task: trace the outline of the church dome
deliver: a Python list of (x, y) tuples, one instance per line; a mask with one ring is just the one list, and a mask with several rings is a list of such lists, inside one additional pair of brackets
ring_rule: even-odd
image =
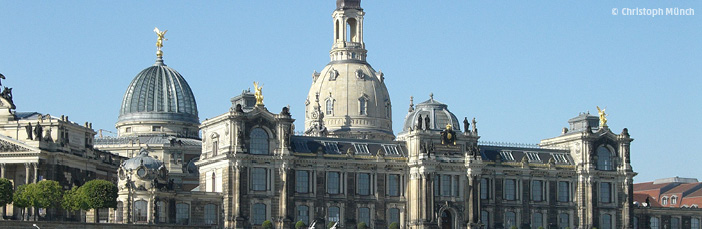
[[(430, 99), (416, 105), (407, 115), (404, 121), (403, 132), (411, 130), (415, 130), (418, 125), (420, 115), (422, 118), (421, 126), (425, 129), (441, 131), (446, 128), (447, 124), (451, 124), (454, 131), (460, 131), (459, 121), (453, 113), (448, 110), (448, 105), (442, 103), (434, 99), (431, 94)], [(426, 123), (425, 119), (428, 115), (429, 119), (429, 124), (428, 128), (425, 127)]]
[(118, 123), (136, 121), (172, 121), (199, 124), (197, 105), (192, 91), (183, 76), (173, 69), (165, 65), (160, 57), (156, 63), (137, 74), (130, 84), (123, 98), (119, 116)]

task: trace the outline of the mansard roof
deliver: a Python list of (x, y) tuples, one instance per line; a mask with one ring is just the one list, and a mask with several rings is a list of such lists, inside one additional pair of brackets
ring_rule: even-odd
[(480, 150), (480, 155), (484, 161), (498, 161), (498, 157), (501, 162), (521, 162), (524, 157), (527, 157), (529, 164), (548, 164), (551, 159), (553, 159), (556, 165), (574, 165), (573, 159), (567, 150), (561, 149), (556, 149), (533, 147), (515, 145), (501, 144), (479, 143), (478, 146)]
[[(324, 155), (340, 155), (351, 154), (357, 156), (374, 156), (383, 155), (386, 157), (407, 157), (407, 150), (405, 142), (399, 141), (387, 141), (363, 139), (354, 139), (336, 138), (320, 137), (298, 136), (293, 136), (291, 139), (292, 151), (295, 153), (311, 153), (316, 154), (321, 149)], [(364, 152), (366, 148), (368, 152)]]
[(201, 140), (197, 139), (187, 138), (168, 136), (162, 134), (158, 135), (147, 135), (133, 136), (113, 137), (95, 138), (95, 145), (117, 145), (134, 143), (134, 145), (137, 141), (142, 144), (153, 145), (176, 144), (180, 146), (201, 146)]

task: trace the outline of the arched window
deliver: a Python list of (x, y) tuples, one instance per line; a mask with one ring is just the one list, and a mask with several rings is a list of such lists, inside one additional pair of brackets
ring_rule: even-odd
[(253, 219), (252, 224), (257, 225), (261, 225), (266, 219), (266, 205), (261, 203), (257, 203), (253, 205)]
[(612, 161), (612, 154), (609, 149), (608, 150), (605, 146), (601, 146), (597, 148), (597, 158), (598, 156), (597, 165), (597, 169), (600, 170), (613, 170), (614, 168)]
[(558, 219), (558, 228), (565, 228), (569, 227), (570, 220), (569, 218), (569, 214), (565, 213), (560, 213)]
[(190, 205), (186, 203), (179, 203), (177, 204), (176, 205), (176, 223), (182, 225), (187, 225), (189, 224), (190, 214)]
[(365, 97), (361, 97), (360, 99), (359, 97), (359, 114), (362, 115), (367, 115), (367, 104), (368, 102), (366, 98)]
[(532, 227), (534, 228), (538, 228), (543, 226), (543, 214), (538, 212), (537, 212), (533, 214), (532, 221)]
[(135, 222), (138, 223), (146, 223), (147, 221), (147, 202), (143, 200), (138, 200), (134, 202), (134, 212)]
[(251, 131), (250, 137), (251, 139), (251, 147), (250, 145), (251, 154), (256, 154), (265, 155), (269, 153), (269, 151), (268, 134), (261, 128), (256, 128)]
[(672, 196), (670, 200), (671, 204), (672, 205), (676, 205), (677, 203), (677, 198), (678, 200), (677, 196), (673, 195), (675, 196)]
[(329, 207), (328, 212), (328, 222), (339, 222), (340, 218), (340, 211), (339, 207), (332, 206), (334, 207)]
[(659, 218), (655, 217), (651, 217), (650, 220), (650, 228), (653, 229), (659, 229), (660, 227), (660, 222)]
[(338, 40), (339, 38), (340, 30), (339, 32), (340, 28), (340, 24), (339, 20), (337, 20), (335, 26), (335, 40)]
[(612, 227), (612, 216), (609, 214), (605, 214), (603, 215), (602, 216), (601, 229), (611, 229)]
[(357, 33), (357, 23), (355, 19), (353, 18), (349, 18), (347, 21), (347, 41), (350, 42), (358, 42)]
[(396, 223), (400, 224), (400, 212), (398, 208), (390, 208), (388, 212), (388, 222), (389, 224)]
[(665, 196), (661, 198), (661, 205), (665, 206), (666, 205), (668, 204), (668, 197)]
[(218, 154), (218, 143), (217, 141), (213, 141), (212, 144), (212, 156), (217, 156)]
[(217, 210), (216, 212), (217, 206), (213, 204), (206, 204), (204, 208), (205, 211), (204, 216), (205, 224), (210, 225), (216, 225), (217, 223)]
[(334, 102), (333, 99), (329, 98), (326, 101), (326, 114), (328, 115), (332, 115), (333, 113), (334, 106)]
[(214, 172), (212, 172), (211, 179), (210, 191), (212, 192), (216, 192), (216, 173)]
[(509, 228), (513, 226), (517, 226), (518, 225), (517, 220), (516, 213), (511, 211), (507, 211), (506, 213), (505, 211), (505, 223), (504, 221), (505, 228)]
[(304, 225), (309, 225), (309, 210), (308, 206), (304, 205), (301, 205), (297, 207), (297, 221), (301, 221), (306, 224)]

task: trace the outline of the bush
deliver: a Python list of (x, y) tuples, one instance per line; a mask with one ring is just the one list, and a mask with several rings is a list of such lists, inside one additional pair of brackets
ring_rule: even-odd
[(10, 203), (12, 203), (13, 199), (13, 186), (11, 181), (7, 179), (4, 178), (0, 178), (0, 207), (4, 206)]
[(273, 227), (273, 225), (271, 221), (269, 220), (267, 220), (262, 223), (262, 228), (267, 229), (272, 229)]
[(295, 225), (295, 229), (299, 229), (304, 228), (306, 227), (305, 223), (300, 220), (301, 221), (298, 221)]
[(394, 222), (389, 225), (389, 229), (399, 229), (400, 227), (398, 222)]
[(361, 223), (357, 224), (357, 229), (367, 229), (368, 227), (365, 222), (359, 222)]

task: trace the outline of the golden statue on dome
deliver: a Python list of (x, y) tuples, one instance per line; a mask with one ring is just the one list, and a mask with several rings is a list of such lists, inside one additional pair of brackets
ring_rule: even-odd
[(157, 56), (160, 57), (162, 56), (162, 52), (161, 49), (163, 46), (163, 41), (165, 40), (169, 40), (164, 38), (165, 35), (168, 30), (160, 31), (156, 26), (154, 30), (154, 31), (157, 35), (158, 36), (156, 45), (157, 47)]
[(607, 120), (606, 116), (609, 116), (605, 113), (605, 109), (600, 109), (598, 105), (597, 107), (598, 113), (599, 114), (600, 126), (602, 127), (606, 127), (607, 125)]
[(259, 84), (259, 83), (254, 81), (253, 84), (254, 82), (255, 95), (254, 93), (256, 100), (256, 106), (263, 106), (263, 101), (262, 88), (263, 84), (260, 84), (260, 87)]

